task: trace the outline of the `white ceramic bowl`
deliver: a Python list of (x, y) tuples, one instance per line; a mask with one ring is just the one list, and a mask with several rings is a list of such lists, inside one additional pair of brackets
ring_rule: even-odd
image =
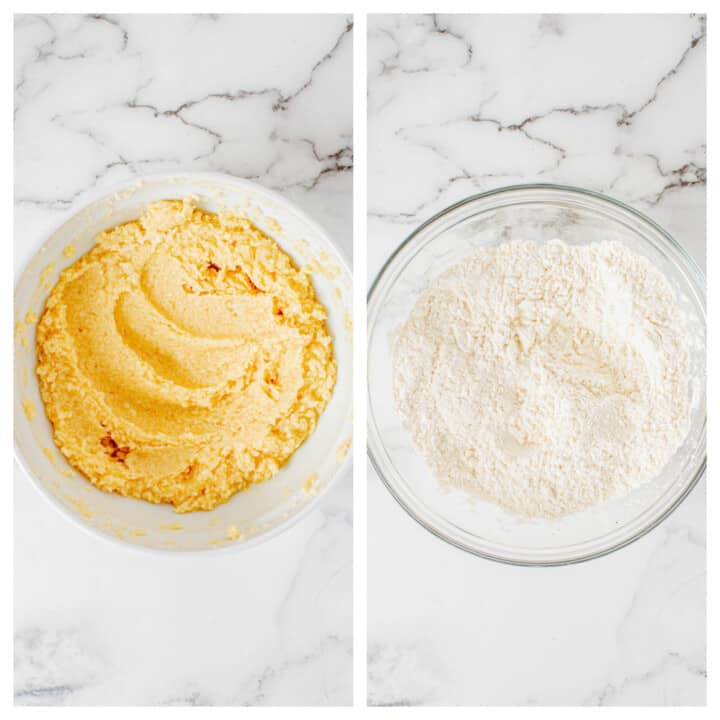
[[(44, 243), (23, 271), (15, 290), (16, 325), (14, 387), (16, 457), (38, 490), (69, 519), (98, 535), (142, 548), (171, 551), (207, 551), (233, 547), (248, 547), (277, 534), (295, 522), (316, 503), (349, 461), (352, 426), (352, 276), (342, 256), (324, 230), (283, 197), (247, 180), (208, 172), (149, 176), (101, 197), (77, 212)], [(313, 281), (318, 297), (328, 311), (338, 369), (336, 389), (315, 430), (276, 477), (236, 495), (214, 511), (177, 514), (169, 507), (101, 492), (69, 466), (54, 445), (36, 380), (35, 323), (23, 323), (28, 309), (40, 316), (48, 295), (62, 270), (91, 248), (98, 232), (139, 217), (147, 204), (155, 200), (195, 196), (200, 206), (214, 212), (224, 207), (237, 208), (283, 247), (298, 265), (314, 263)], [(236, 526), (240, 534), (239, 540), (228, 539), (228, 526)], [(71, 243), (77, 249), (71, 260), (62, 251)], [(31, 421), (25, 410), (28, 405), (37, 410)], [(306, 489), (306, 481), (314, 474), (316, 478)]]

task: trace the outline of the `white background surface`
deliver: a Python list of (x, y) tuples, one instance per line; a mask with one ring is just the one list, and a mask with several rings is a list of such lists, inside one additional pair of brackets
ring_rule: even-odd
[[(368, 76), (368, 283), (400, 242), (422, 221), (457, 200), (482, 190), (522, 182), (559, 182), (594, 189), (626, 201), (661, 223), (705, 267), (705, 30), (702, 18), (683, 16), (376, 16), (369, 18)], [(368, 507), (368, 699), (371, 704), (697, 705), (705, 703), (705, 480), (663, 525), (631, 546), (608, 557), (577, 566), (545, 569), (513, 568), (474, 558), (439, 541), (406, 516), (370, 469)]]
[[(348, 16), (269, 17), (223, 16), (143, 17), (17, 16), (15, 36), (15, 276), (50, 231), (81, 206), (89, 193), (146, 172), (193, 169), (226, 172), (253, 179), (286, 195), (324, 226), (352, 257), (352, 30)], [(280, 537), (249, 552), (197, 557), (160, 557), (114, 546), (82, 533), (45, 503), (15, 466), (15, 703), (20, 704), (349, 704), (352, 700), (352, 492), (349, 472), (309, 517)]]

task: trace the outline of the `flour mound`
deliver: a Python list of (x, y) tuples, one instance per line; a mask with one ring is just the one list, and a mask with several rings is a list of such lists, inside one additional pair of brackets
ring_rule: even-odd
[(416, 304), (394, 343), (394, 392), (397, 409), (415, 445), (440, 483), (492, 502), (521, 516), (554, 518), (580, 511), (610, 498), (620, 496), (657, 475), (683, 441), (689, 429), (687, 330), (668, 279), (645, 259), (613, 241), (571, 247), (555, 239), (549, 243), (515, 242), (481, 250), (437, 278)]

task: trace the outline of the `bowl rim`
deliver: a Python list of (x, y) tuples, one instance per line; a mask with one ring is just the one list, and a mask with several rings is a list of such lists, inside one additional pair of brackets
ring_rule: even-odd
[[(247, 551), (275, 538), (297, 524), (310, 513), (346, 473), (353, 457), (352, 447), (335, 469), (327, 483), (296, 513), (266, 532), (252, 537), (245, 541), (232, 543), (223, 546), (191, 549), (176, 549), (162, 546), (152, 547), (129, 542), (83, 521), (56, 497), (47, 491), (37, 476), (30, 468), (18, 444), (17, 429), (17, 417), (13, 418), (13, 454), (19, 468), (38, 494), (76, 527), (93, 538), (98, 538), (115, 547), (120, 547), (135, 552), (165, 557), (182, 556), (210, 556)], [(277, 203), (286, 207), (327, 241), (334, 250), (342, 269), (352, 280), (353, 274), (345, 253), (323, 226), (311, 217), (296, 204), (278, 192), (254, 181), (227, 173), (204, 171), (181, 170), (176, 172), (142, 173), (106, 187), (92, 189), (81, 203), (75, 203), (64, 211), (60, 220), (50, 232), (44, 234), (41, 242), (18, 273), (13, 290), (13, 308), (18, 287), (23, 280), (29, 267), (47, 241), (90, 206), (134, 187), (141, 182), (152, 182), (175, 181), (182, 179), (213, 182), (244, 187), (251, 191), (258, 191)]]
[[(409, 233), (385, 261), (376, 275), (367, 293), (368, 314), (376, 297), (380, 283), (397, 257), (422, 231), (452, 212), (464, 206), (482, 199), (525, 191), (547, 191), (574, 195), (619, 208), (657, 231), (680, 255), (690, 270), (700, 282), (700, 298), (704, 313), (706, 309), (705, 275), (695, 261), (675, 238), (654, 220), (630, 205), (599, 192), (570, 185), (551, 183), (523, 183), (495, 188), (468, 196), (435, 213)], [(673, 503), (643, 528), (632, 535), (601, 550), (589, 552), (574, 557), (548, 560), (531, 560), (511, 558), (481, 550), (459, 540), (447, 536), (417, 514), (400, 495), (390, 482), (383, 471), (372, 447), (373, 434), (368, 432), (367, 455), (374, 470), (390, 494), (408, 515), (423, 528), (450, 545), (477, 557), (507, 565), (525, 567), (554, 567), (578, 564), (609, 555), (635, 542), (659, 526), (679, 507), (698, 484), (705, 473), (707, 464), (707, 448), (693, 476)], [(368, 378), (366, 397), (370, 407), (370, 386)], [(703, 427), (703, 438), (706, 434), (707, 407)], [(369, 362), (370, 345), (368, 341), (366, 356)], [(368, 415), (368, 427), (374, 421)]]

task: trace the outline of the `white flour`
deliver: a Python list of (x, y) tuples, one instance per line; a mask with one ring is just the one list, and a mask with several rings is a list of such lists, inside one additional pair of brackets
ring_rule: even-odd
[(559, 517), (626, 493), (635, 486), (656, 476), (685, 438), (689, 425), (687, 333), (668, 280), (646, 260), (613, 241), (570, 247), (557, 240), (544, 245), (516, 242), (481, 250), (440, 276), (418, 301), (398, 335), (394, 349), (394, 392), (397, 409), (417, 448), (439, 482), (496, 503), (510, 511), (528, 517)]

